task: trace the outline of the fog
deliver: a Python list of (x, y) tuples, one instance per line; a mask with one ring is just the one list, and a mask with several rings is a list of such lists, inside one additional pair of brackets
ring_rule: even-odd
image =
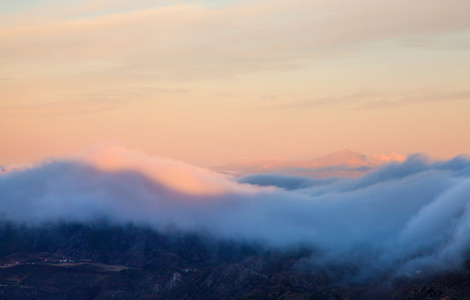
[(320, 179), (274, 174), (258, 174), (235, 178), (182, 163), (111, 145), (97, 145), (77, 155), (49, 160), (33, 165), (5, 167), (0, 172), (0, 213), (2, 219), (34, 226), (46, 222), (62, 221), (91, 222), (98, 218), (105, 218), (113, 222), (151, 225), (157, 230), (163, 231), (170, 227), (189, 232), (200, 232), (219, 238), (258, 243), (267, 247), (285, 249), (306, 246), (316, 250), (306, 264), (323, 267), (332, 265), (355, 267), (357, 278), (366, 278), (372, 274), (386, 273), (395, 276), (411, 276), (461, 268), (470, 251), (470, 159), (460, 156), (448, 161), (432, 161), (423, 155), (411, 155), (403, 163), (391, 163), (359, 178), (332, 178)]

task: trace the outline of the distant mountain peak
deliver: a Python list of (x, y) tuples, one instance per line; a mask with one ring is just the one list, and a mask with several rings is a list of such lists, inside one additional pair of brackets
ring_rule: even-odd
[(353, 166), (360, 165), (364, 165), (371, 166), (367, 161), (367, 156), (363, 154), (349, 150), (350, 149), (343, 149), (343, 150), (317, 158), (312, 159), (307, 161), (301, 161), (294, 163), (299, 166), (310, 167), (323, 167), (332, 166), (349, 165)]
[[(403, 156), (396, 154), (386, 155), (382, 154), (369, 156), (345, 148), (337, 152), (320, 157), (307, 160), (291, 161), (287, 161), (279, 159), (257, 160), (253, 161), (245, 160), (211, 168), (223, 173), (236, 174), (261, 173), (270, 173), (274, 172), (283, 173), (294, 175), (317, 176), (321, 177), (330, 176), (354, 176), (352, 177), (363, 175), (367, 170), (375, 168), (384, 163), (392, 161), (400, 161), (405, 160)], [(334, 167), (334, 171), (328, 170)]]

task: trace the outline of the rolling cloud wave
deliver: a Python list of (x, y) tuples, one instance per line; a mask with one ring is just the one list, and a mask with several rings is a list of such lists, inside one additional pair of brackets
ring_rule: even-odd
[(0, 215), (5, 220), (35, 225), (43, 222), (66, 221), (91, 222), (97, 218), (105, 218), (118, 223), (131, 222), (153, 226), (156, 230), (164, 230), (170, 226), (186, 231), (206, 233), (218, 238), (257, 242), (268, 247), (290, 248), (301, 245), (316, 249), (309, 263), (320, 266), (337, 265), (351, 265), (357, 267), (357, 277), (363, 277), (383, 273), (402, 275), (458, 269), (469, 256), (470, 250), (470, 159), (460, 156), (448, 161), (432, 162), (422, 155), (409, 156), (403, 163), (391, 163), (360, 178), (337, 178), (317, 179), (271, 174), (250, 175), (237, 179), (182, 163), (156, 157), (114, 146), (96, 146), (72, 157), (50, 160), (38, 165), (5, 169), (0, 175)]

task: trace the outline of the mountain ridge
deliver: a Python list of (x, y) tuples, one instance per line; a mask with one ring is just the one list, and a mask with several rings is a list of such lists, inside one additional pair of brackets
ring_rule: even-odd
[(393, 153), (388, 155), (381, 154), (375, 155), (366, 155), (345, 148), (343, 150), (315, 158), (304, 160), (299, 160), (293, 161), (278, 159), (265, 159), (259, 160), (239, 161), (212, 167), (210, 169), (223, 173), (238, 175), (261, 173), (283, 173), (289, 175), (299, 175), (313, 177), (328, 177), (332, 176), (341, 177), (355, 177), (360, 176), (368, 171), (376, 168), (384, 163), (395, 162), (402, 162), (405, 158), (401, 155)]
[(181, 232), (159, 232), (143, 227), (132, 225), (119, 226), (100, 221), (92, 224), (69, 223), (47, 224), (37, 227), (31, 227), (18, 224), (0, 222), (0, 299), (182, 299), (355, 299), (359, 300), (388, 299), (392, 300), (405, 299), (427, 300), (436, 299), (468, 299), (470, 278), (469, 263), (463, 269), (455, 272), (439, 272), (432, 276), (425, 276), (424, 272), (411, 277), (390, 278), (383, 274), (362, 281), (348, 280), (355, 272), (354, 264), (347, 266), (316, 267), (309, 263), (309, 258), (321, 254), (312, 249), (302, 247), (282, 250), (263, 248), (258, 245), (227, 240), (216, 240), (200, 234), (185, 234)]

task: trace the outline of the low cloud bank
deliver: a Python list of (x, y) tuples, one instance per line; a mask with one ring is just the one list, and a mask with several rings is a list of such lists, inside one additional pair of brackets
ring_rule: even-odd
[(216, 237), (261, 243), (269, 247), (289, 248), (301, 245), (316, 249), (310, 261), (313, 265), (323, 266), (334, 265), (355, 267), (357, 278), (366, 278), (372, 274), (413, 275), (460, 268), (470, 253), (470, 159), (460, 156), (448, 161), (432, 162), (422, 155), (409, 156), (403, 163), (392, 163), (360, 178), (337, 178), (317, 179), (271, 174), (250, 175), (237, 180), (227, 176), (182, 163), (156, 157), (114, 146), (97, 146), (73, 157), (48, 161), (39, 165), (13, 169), (0, 173), (0, 215), (5, 220), (34, 224), (63, 220), (87, 222), (103, 217), (116, 222), (134, 222), (138, 224), (150, 224), (160, 231), (170, 226), (186, 231), (207, 233)]

